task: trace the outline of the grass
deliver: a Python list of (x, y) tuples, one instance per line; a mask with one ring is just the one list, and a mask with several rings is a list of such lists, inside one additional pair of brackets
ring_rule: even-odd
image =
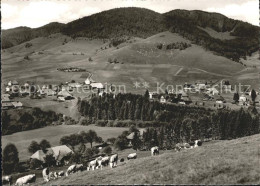
[(108, 127), (98, 127), (94, 125), (85, 126), (77, 125), (61, 125), (59, 126), (50, 126), (43, 128), (27, 131), (20, 132), (9, 135), (2, 136), (2, 148), (3, 148), (9, 143), (13, 143), (17, 147), (19, 154), (19, 159), (22, 160), (28, 160), (31, 155), (28, 151), (27, 149), (31, 142), (31, 141), (35, 140), (35, 141), (39, 142), (43, 139), (45, 139), (49, 141), (52, 146), (56, 146), (59, 145), (60, 138), (63, 136), (80, 132), (81, 131), (95, 130), (99, 136), (100, 136), (105, 140), (112, 137), (116, 137), (121, 134), (124, 130), (128, 130), (126, 128), (112, 127), (114, 128)]
[[(260, 184), (260, 153), (260, 135), (255, 135), (253, 136), (227, 141), (219, 141), (212, 143), (206, 143), (201, 147), (189, 150), (184, 150), (180, 152), (167, 151), (160, 155), (159, 156), (151, 157), (147, 154), (148, 157), (138, 158), (135, 160), (119, 164), (119, 166), (113, 169), (107, 168), (101, 171), (101, 170), (92, 171), (88, 172), (86, 171), (53, 181), (49, 184), (61, 185), (59, 184)], [(138, 154), (142, 152), (137, 152)]]

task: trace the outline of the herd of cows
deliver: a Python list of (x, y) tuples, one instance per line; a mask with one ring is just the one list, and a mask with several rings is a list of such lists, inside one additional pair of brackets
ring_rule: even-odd
[[(113, 168), (117, 166), (118, 160), (121, 162), (124, 162), (124, 158), (119, 159), (117, 154), (112, 154), (114, 155), (104, 157), (100, 156), (97, 158), (89, 162), (85, 168), (83, 164), (75, 164), (70, 166), (66, 171), (67, 172), (62, 171), (58, 172), (51, 172), (50, 173), (49, 168), (44, 168), (42, 172), (43, 179), (46, 183), (50, 181), (50, 180), (54, 180), (59, 178), (63, 176), (68, 176), (79, 171), (82, 171), (86, 169), (88, 171), (98, 169), (100, 168), (102, 170), (103, 166), (108, 166), (109, 164), (111, 168)], [(176, 144), (175, 149), (176, 151), (180, 151), (182, 149), (190, 149), (195, 148), (202, 145), (202, 141), (198, 140), (194, 141), (196, 142), (190, 143), (180, 143)], [(26, 184), (33, 183), (36, 181), (36, 175), (34, 174), (30, 174), (17, 179), (15, 185), (22, 185)], [(12, 184), (12, 176), (3, 176), (2, 179), (2, 184)], [(159, 155), (159, 148), (160, 147), (156, 146), (151, 148), (151, 155), (153, 156), (155, 155)], [(127, 156), (128, 160), (137, 158), (137, 153), (132, 153)]]

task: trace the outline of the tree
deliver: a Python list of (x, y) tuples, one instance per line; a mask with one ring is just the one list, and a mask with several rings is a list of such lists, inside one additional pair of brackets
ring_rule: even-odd
[(91, 57), (88, 58), (89, 62), (93, 61)]
[(115, 148), (120, 149), (118, 150), (122, 150), (126, 148), (128, 144), (127, 138), (123, 136), (121, 136), (117, 138), (114, 144)]
[(106, 155), (110, 155), (112, 152), (112, 148), (109, 146), (108, 146), (103, 149), (103, 153), (108, 154)]
[(149, 91), (147, 89), (144, 95), (145, 99), (147, 99), (148, 101), (149, 97)]
[(134, 150), (137, 150), (141, 148), (142, 142), (139, 135), (137, 131), (135, 131), (134, 134), (132, 141), (132, 145)]
[(135, 132), (139, 132), (139, 131), (135, 125), (131, 125), (129, 129), (129, 133)]
[(50, 143), (48, 143), (50, 142), (45, 139), (43, 139), (39, 144), (42, 150), (45, 151), (46, 149), (51, 147)]
[(54, 156), (51, 154), (49, 154), (44, 157), (45, 163), (46, 163), (48, 167), (55, 165), (56, 161)]
[(89, 130), (86, 134), (85, 132), (81, 133), (81, 134), (84, 142), (89, 143), (90, 143), (92, 149), (93, 143), (94, 142), (101, 143), (103, 141), (101, 137), (97, 136), (97, 133), (95, 131), (91, 130)]
[(81, 163), (81, 154), (77, 152), (76, 152), (72, 154), (70, 160), (69, 159), (70, 163)]
[(254, 103), (257, 96), (256, 91), (253, 89), (252, 88), (251, 95), (252, 100)]
[(28, 148), (28, 152), (32, 154), (41, 149), (41, 147), (36, 141), (32, 141)]
[(3, 157), (2, 161), (3, 165), (3, 170), (4, 174), (9, 174), (13, 173), (13, 172), (18, 170), (19, 162), (18, 151), (15, 145), (13, 144), (7, 144), (3, 151)]
[(108, 138), (107, 141), (109, 143), (114, 144), (116, 140), (116, 138), (112, 137), (113, 138)]
[(233, 100), (237, 103), (239, 100), (239, 96), (238, 92), (236, 93), (234, 93)]

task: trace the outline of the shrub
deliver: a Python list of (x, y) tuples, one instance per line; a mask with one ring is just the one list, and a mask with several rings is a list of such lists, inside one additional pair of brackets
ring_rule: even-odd
[(110, 155), (112, 152), (112, 148), (109, 146), (108, 146), (103, 149), (103, 153), (108, 154), (106, 155)]

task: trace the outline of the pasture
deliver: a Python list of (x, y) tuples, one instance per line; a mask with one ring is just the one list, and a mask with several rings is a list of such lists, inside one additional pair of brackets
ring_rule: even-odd
[[(203, 49), (203, 48), (194, 44), (190, 47), (184, 50), (160, 50), (155, 46), (159, 43), (166, 44), (176, 42), (183, 42), (190, 43), (190, 41), (183, 38), (180, 35), (168, 32), (163, 32), (145, 39), (132, 38), (131, 42), (126, 42), (119, 45), (118, 48), (114, 47), (108, 47), (109, 43), (101, 40), (90, 40), (86, 38), (78, 38), (75, 40), (61, 34), (55, 34), (47, 38), (37, 38), (31, 41), (33, 45), (29, 48), (25, 48), (23, 44), (4, 50), (2, 56), (3, 82), (10, 80), (15, 79), (22, 83), (26, 81), (33, 81), (37, 84), (58, 84), (73, 80), (78, 82), (82, 82), (86, 79), (82, 77), (82, 73), (72, 72), (68, 73), (55, 70), (58, 68), (69, 66), (83, 68), (92, 73), (94, 80), (98, 82), (125, 86), (127, 92), (139, 93), (143, 93), (146, 88), (142, 86), (137, 89), (133, 86), (136, 81), (149, 83), (149, 90), (153, 91), (156, 90), (157, 84), (163, 82), (168, 85), (184, 84), (186, 82), (193, 83), (197, 80), (219, 80), (225, 78), (235, 81), (244, 81), (248, 79), (253, 82), (257, 80), (257, 71), (249, 71), (242, 65)], [(254, 57), (246, 59), (245, 63), (256, 64)], [(113, 59), (117, 59), (119, 63), (109, 63), (108, 58)], [(28, 60), (23, 59), (27, 54), (30, 59)], [(90, 56), (94, 61), (87, 60)], [(63, 45), (65, 39), (68, 41)]]
[[(166, 151), (158, 156), (151, 157), (147, 154), (148, 157), (139, 158), (122, 163), (117, 167), (113, 169), (108, 168), (87, 172), (88, 171), (79, 172), (68, 177), (64, 177), (54, 181), (50, 182), (50, 184), (60, 185), (63, 184), (123, 184), (224, 184), (260, 184), (259, 164), (260, 134), (231, 140), (209, 142), (204, 144), (200, 147), (194, 149), (184, 150), (178, 152), (170, 151)], [(137, 151), (137, 154), (142, 154), (142, 152)]]
[(98, 136), (102, 137), (104, 141), (109, 138), (119, 136), (123, 131), (128, 130), (127, 128), (111, 127), (98, 127), (94, 125), (85, 126), (77, 125), (60, 125), (58, 126), (46, 126), (48, 127), (38, 129), (20, 132), (9, 135), (2, 136), (2, 148), (4, 148), (8, 143), (12, 143), (15, 144), (18, 150), (19, 154), (19, 159), (22, 160), (28, 160), (31, 155), (28, 151), (27, 149), (30, 144), (32, 140), (39, 142), (43, 139), (45, 139), (49, 141), (52, 146), (56, 146), (59, 145), (60, 138), (63, 136), (72, 134), (77, 133), (81, 131), (95, 130), (97, 132)]

